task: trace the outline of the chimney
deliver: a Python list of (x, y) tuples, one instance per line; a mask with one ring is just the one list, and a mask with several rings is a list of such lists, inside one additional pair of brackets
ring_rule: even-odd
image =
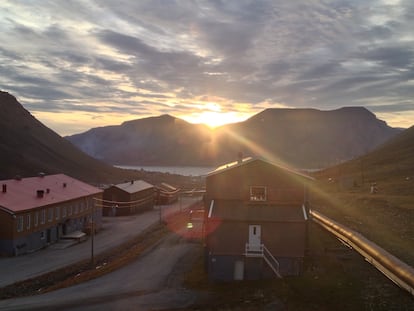
[(43, 198), (44, 196), (44, 190), (37, 190), (37, 197), (39, 198)]
[(47, 194), (50, 193), (50, 188), (47, 188), (46, 191)]
[(2, 187), (2, 192), (5, 193), (7, 192), (7, 184), (3, 184)]
[(63, 183), (63, 187), (66, 188), (67, 187), (67, 183)]

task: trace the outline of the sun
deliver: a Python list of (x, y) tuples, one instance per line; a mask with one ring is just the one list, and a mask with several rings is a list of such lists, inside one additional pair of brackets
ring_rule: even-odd
[(239, 122), (244, 121), (246, 117), (235, 112), (231, 112), (209, 111), (202, 111), (204, 112), (194, 114), (183, 118), (189, 122), (199, 124), (204, 124), (211, 128), (215, 128), (226, 124)]

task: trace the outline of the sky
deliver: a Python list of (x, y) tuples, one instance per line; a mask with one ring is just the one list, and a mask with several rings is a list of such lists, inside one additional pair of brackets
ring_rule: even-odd
[(364, 106), (390, 125), (396, 127), (411, 127), (414, 123), (414, 0), (392, 0), (308, 0), (304, 1), (232, 0), (193, 1), (187, 0), (115, 0), (1, 0), (0, 8), (0, 89), (11, 93), (38, 119), (61, 135), (80, 133), (94, 127), (120, 124), (125, 121), (164, 114), (169, 114), (193, 123), (206, 123), (213, 127), (224, 123), (241, 121), (267, 108), (313, 108), (323, 110), (331, 110), (346, 106)]

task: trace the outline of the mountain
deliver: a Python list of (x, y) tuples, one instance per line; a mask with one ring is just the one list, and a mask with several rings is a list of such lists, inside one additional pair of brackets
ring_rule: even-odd
[(92, 129), (84, 133), (68, 137), (66, 138), (82, 150), (95, 158), (100, 159), (112, 164), (137, 165), (141, 164), (152, 165), (196, 165), (200, 163), (208, 163), (210, 160), (204, 152), (202, 146), (209, 144), (211, 138), (209, 129), (204, 125), (194, 125), (169, 115), (164, 115), (157, 117), (153, 117), (131, 121), (124, 122), (119, 126), (109, 126)]
[(330, 111), (322, 111), (314, 109), (268, 109), (256, 115), (244, 122), (227, 126), (223, 132), (237, 133), (241, 137), (259, 147), (258, 151), (253, 147), (242, 149), (243, 141), (237, 140), (232, 142), (232, 153), (239, 149), (244, 153), (257, 152), (261, 149), (287, 163), (297, 167), (306, 168), (315, 168), (324, 167), (350, 159), (368, 152), (397, 134), (400, 130), (391, 128), (383, 121), (377, 119), (374, 114), (362, 107), (347, 107)]
[(90, 155), (109, 163), (129, 165), (215, 165), (234, 160), (239, 152), (248, 155), (267, 156), (276, 161), (281, 161), (297, 167), (306, 168), (325, 167), (363, 154), (375, 148), (400, 132), (402, 130), (389, 127), (385, 122), (376, 118), (374, 114), (362, 107), (347, 107), (336, 110), (324, 111), (313, 109), (267, 109), (243, 122), (227, 125), (211, 130), (202, 125), (194, 125), (168, 115), (125, 122), (118, 126), (110, 126), (92, 129), (87, 132), (67, 137), (68, 140)]
[(16, 99), (15, 97), (6, 92), (0, 91), (0, 109), (1, 113), (0, 126), (0, 179), (6, 179), (13, 178), (17, 175), (24, 177), (37, 175), (40, 171), (47, 174), (58, 173), (64, 173), (73, 177), (89, 182), (104, 182), (119, 179), (123, 180), (132, 176), (131, 172), (118, 169), (95, 159), (84, 153), (67, 140), (63, 138), (45, 126), (31, 115)]

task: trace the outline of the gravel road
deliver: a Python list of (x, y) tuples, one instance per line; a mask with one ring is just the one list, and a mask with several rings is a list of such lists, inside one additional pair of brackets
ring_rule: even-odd
[(195, 253), (199, 251), (199, 245), (185, 241), (176, 234), (171, 233), (157, 246), (132, 263), (114, 272), (81, 284), (41, 295), (0, 301), (0, 310), (125, 310), (147, 310), (175, 308), (188, 306), (195, 301), (197, 294), (181, 287), (181, 278), (186, 269), (190, 268), (195, 257)]

